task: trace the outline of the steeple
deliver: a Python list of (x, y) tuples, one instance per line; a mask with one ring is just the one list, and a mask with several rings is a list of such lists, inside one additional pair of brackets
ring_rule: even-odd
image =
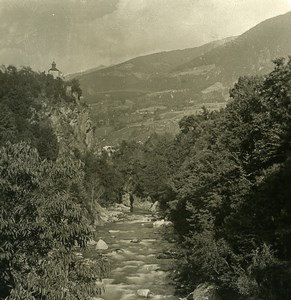
[(60, 71), (56, 68), (56, 64), (54, 60), (52, 63), (52, 66), (50, 70), (48, 71)]
[(63, 73), (59, 70), (56, 68), (56, 64), (54, 60), (52, 63), (52, 67), (48, 70), (48, 74), (54, 75), (52, 76), (55, 78), (59, 78), (57, 77), (63, 78)]

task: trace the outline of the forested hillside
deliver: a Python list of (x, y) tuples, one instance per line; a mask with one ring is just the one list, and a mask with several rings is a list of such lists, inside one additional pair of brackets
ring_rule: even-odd
[(159, 201), (164, 215), (172, 220), (177, 234), (178, 259), (175, 274), (178, 289), (192, 291), (198, 284), (206, 282), (216, 285), (220, 294), (226, 299), (289, 299), (291, 292), (291, 242), (291, 222), (290, 181), (291, 177), (290, 148), (291, 116), (290, 112), (291, 94), (291, 60), (275, 59), (273, 71), (264, 76), (240, 77), (230, 91), (230, 100), (225, 109), (211, 112), (204, 108), (201, 114), (184, 117), (179, 123), (180, 133), (174, 137), (167, 135), (153, 135), (143, 144), (135, 142), (123, 142), (112, 158), (113, 167), (121, 173), (124, 180), (130, 181), (133, 193)]
[(86, 247), (87, 243), (92, 237), (92, 227), (93, 219), (91, 194), (85, 185), (86, 169), (80, 158), (84, 160), (84, 140), (79, 141), (80, 149), (64, 147), (59, 124), (62, 119), (63, 133), (66, 137), (65, 141), (74, 141), (73, 146), (77, 145), (76, 135), (62, 111), (72, 112), (80, 110), (77, 97), (81, 92), (77, 81), (65, 82), (59, 78), (55, 79), (50, 75), (34, 72), (29, 68), (16, 69), (12, 66), (0, 68), (0, 223), (0, 299), (88, 299), (88, 297), (100, 294), (101, 288), (95, 285), (95, 281), (107, 273), (107, 266), (100, 255), (94, 260), (83, 260), (76, 253)]

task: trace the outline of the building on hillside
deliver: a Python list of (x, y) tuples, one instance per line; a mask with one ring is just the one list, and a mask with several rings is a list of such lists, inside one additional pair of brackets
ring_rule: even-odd
[(59, 70), (56, 68), (56, 64), (54, 60), (52, 63), (52, 67), (48, 70), (48, 74), (51, 74), (54, 78), (54, 79), (58, 78), (62, 78), (63, 80), (64, 76), (63, 73)]
[(112, 146), (103, 146), (102, 148), (102, 152), (108, 153), (107, 154), (110, 158), (115, 151), (116, 153), (116, 149)]

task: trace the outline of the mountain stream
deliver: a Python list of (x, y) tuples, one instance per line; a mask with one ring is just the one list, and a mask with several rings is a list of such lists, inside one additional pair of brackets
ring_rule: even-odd
[(179, 299), (174, 295), (174, 288), (169, 279), (169, 267), (173, 261), (163, 254), (171, 249), (171, 244), (162, 238), (162, 228), (153, 227), (152, 215), (145, 211), (139, 210), (132, 213), (127, 213), (117, 222), (106, 224), (97, 228), (98, 237), (105, 241), (108, 246), (108, 250), (103, 250), (103, 252), (110, 262), (111, 270), (109, 278), (103, 279), (102, 284), (104, 284), (105, 292), (97, 299), (112, 300), (136, 300), (144, 298), (149, 298), (153, 300), (157, 300), (161, 299), (168, 300), (175, 300)]

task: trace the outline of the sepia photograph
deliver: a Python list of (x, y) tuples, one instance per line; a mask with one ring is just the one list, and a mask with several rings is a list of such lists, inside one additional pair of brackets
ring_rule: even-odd
[(0, 0), (0, 300), (208, 300), (291, 300), (291, 0)]

